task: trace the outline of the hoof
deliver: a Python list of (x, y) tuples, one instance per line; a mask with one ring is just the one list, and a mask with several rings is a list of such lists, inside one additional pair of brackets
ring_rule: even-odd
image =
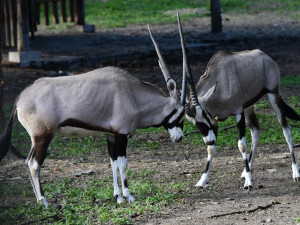
[(299, 177), (295, 177), (294, 179), (293, 177), (294, 182), (299, 182)]
[(116, 195), (114, 196), (117, 200), (117, 202), (118, 204), (123, 202), (124, 200), (120, 195)]
[(250, 191), (253, 189), (253, 186), (251, 185), (247, 186), (244, 186), (244, 188), (245, 190)]
[(131, 196), (126, 197), (124, 196), (127, 200), (128, 203), (131, 203), (135, 201), (135, 198), (130, 195)]

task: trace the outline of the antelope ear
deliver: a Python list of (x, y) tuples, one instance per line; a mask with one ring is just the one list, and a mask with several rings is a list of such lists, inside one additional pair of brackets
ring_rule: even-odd
[(213, 95), (216, 90), (216, 88), (218, 83), (218, 81), (215, 85), (210, 88), (204, 96), (200, 97), (199, 101), (202, 106), (206, 105), (207, 102), (209, 98)]
[(167, 82), (167, 88), (170, 94), (170, 96), (176, 99), (177, 99), (176, 83), (173, 79), (169, 79)]

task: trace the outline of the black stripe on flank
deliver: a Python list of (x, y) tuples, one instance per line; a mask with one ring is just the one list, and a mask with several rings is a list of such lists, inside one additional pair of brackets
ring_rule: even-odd
[(267, 93), (271, 91), (265, 88), (263, 88), (257, 95), (243, 104), (243, 107), (246, 108), (254, 104), (255, 103), (263, 96)]
[(60, 122), (59, 127), (68, 127), (66, 126), (81, 128), (88, 130), (103, 132), (110, 133), (117, 133), (115, 132), (113, 126), (111, 129), (107, 129), (93, 125), (89, 124), (79, 120), (71, 118), (67, 119), (61, 123)]

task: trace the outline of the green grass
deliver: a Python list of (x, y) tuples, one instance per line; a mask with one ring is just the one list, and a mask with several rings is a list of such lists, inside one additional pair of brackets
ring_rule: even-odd
[[(129, 24), (154, 24), (171, 23), (176, 22), (175, 10), (190, 8), (190, 9), (201, 8), (200, 13), (189, 13), (181, 14), (182, 20), (188, 20), (195, 17), (209, 17), (210, 15), (209, 9), (210, 9), (209, 1), (205, 0), (145, 0), (141, 1), (137, 0), (110, 0), (106, 2), (88, 0), (85, 2), (86, 20), (86, 24), (93, 24), (100, 28), (124, 27)], [(296, 19), (300, 19), (299, 8), (300, 10), (300, 1), (296, 0), (243, 0), (221, 0), (222, 12), (229, 14), (233, 13), (250, 14), (256, 15), (258, 13), (268, 11), (272, 12), (275, 11), (281, 14), (285, 14)], [(48, 28), (40, 24), (39, 29), (49, 29), (58, 32), (63, 30), (72, 23), (64, 24), (62, 23), (58, 25), (51, 24)], [(166, 14), (165, 11), (174, 10), (174, 14)], [(41, 24), (43, 24), (43, 10), (41, 10)], [(53, 21), (51, 12), (51, 16), (50, 21)]]
[[(130, 182), (131, 193), (137, 198), (136, 202), (129, 204), (128, 203), (116, 204), (116, 200), (113, 198), (112, 177), (106, 177), (101, 180), (91, 180), (83, 178), (67, 178), (63, 179), (58, 182), (50, 182), (44, 185), (45, 197), (52, 198), (57, 195), (60, 195), (58, 202), (63, 208), (60, 210), (52, 206), (46, 209), (41, 205), (35, 204), (23, 203), (17, 206), (8, 206), (4, 203), (0, 201), (0, 220), (4, 221), (8, 224), (18, 224), (25, 221), (34, 221), (38, 224), (42, 223), (65, 224), (89, 224), (100, 223), (127, 224), (131, 223), (131, 217), (152, 212), (159, 212), (168, 206), (172, 202), (176, 201), (178, 191), (187, 187), (181, 182), (172, 182), (165, 184), (150, 178), (159, 171), (152, 170), (142, 170), (136, 173), (129, 170), (128, 175)], [(5, 197), (11, 192), (7, 190), (12, 189), (12, 185), (4, 183), (1, 187), (1, 198)]]

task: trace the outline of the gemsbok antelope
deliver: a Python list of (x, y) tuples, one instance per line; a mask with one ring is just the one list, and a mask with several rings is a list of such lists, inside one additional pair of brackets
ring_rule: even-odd
[[(183, 123), (185, 111), (177, 96), (176, 83), (170, 74), (149, 28), (149, 31), (159, 58), (159, 64), (165, 78), (170, 96), (169, 98), (161, 89), (151, 84), (142, 81), (124, 70), (114, 67), (106, 67), (78, 75), (39, 79), (21, 92), (15, 103), (7, 125), (0, 138), (0, 161), (8, 151), (10, 143), (14, 116), (17, 114), (19, 120), (30, 136), (32, 144), (29, 154), (26, 160), (29, 168), (29, 176), (37, 201), (42, 203), (47, 207), (48, 203), (43, 193), (40, 181), (40, 170), (46, 156), (47, 150), (56, 133), (71, 137), (80, 137), (93, 134), (97, 132), (105, 132), (107, 137), (108, 151), (110, 157), (113, 175), (114, 196), (120, 204), (126, 198), (129, 203), (135, 200), (131, 195), (127, 186), (126, 171), (127, 160), (126, 155), (127, 139), (134, 134), (136, 130), (142, 128), (164, 126), (168, 131), (173, 142), (179, 142), (183, 135)], [(122, 186), (123, 198), (118, 183), (118, 167), (120, 173)]]
[[(182, 48), (184, 65), (185, 70), (190, 87), (190, 98), (186, 108), (186, 116), (189, 121), (193, 123), (199, 130), (207, 147), (208, 154), (206, 167), (200, 179), (196, 185), (203, 188), (209, 179), (209, 174), (213, 158), (215, 151), (217, 135), (217, 122), (226, 120), (230, 116), (235, 116), (236, 118), (239, 137), (238, 143), (238, 147), (243, 157), (245, 168), (241, 176), (245, 178), (244, 188), (252, 189), (252, 170), (255, 151), (259, 141), (260, 133), (260, 124), (254, 113), (254, 104), (266, 94), (269, 102), (274, 111), (281, 126), (291, 154), (292, 162), (293, 179), (296, 183), (300, 177), (298, 164), (295, 155), (293, 147), (291, 131), (286, 119), (286, 117), (295, 120), (300, 120), (300, 116), (290, 107), (285, 103), (279, 93), (280, 83), (280, 73), (278, 65), (268, 56), (260, 50), (245, 51), (230, 53), (224, 51), (217, 53), (210, 59), (205, 72), (200, 78), (196, 86), (194, 85), (192, 76), (186, 53), (185, 41), (183, 35), (179, 15), (177, 14), (178, 20), (178, 24)], [(247, 157), (245, 135), (245, 123), (250, 128), (252, 140), (251, 149), (248, 161)]]

